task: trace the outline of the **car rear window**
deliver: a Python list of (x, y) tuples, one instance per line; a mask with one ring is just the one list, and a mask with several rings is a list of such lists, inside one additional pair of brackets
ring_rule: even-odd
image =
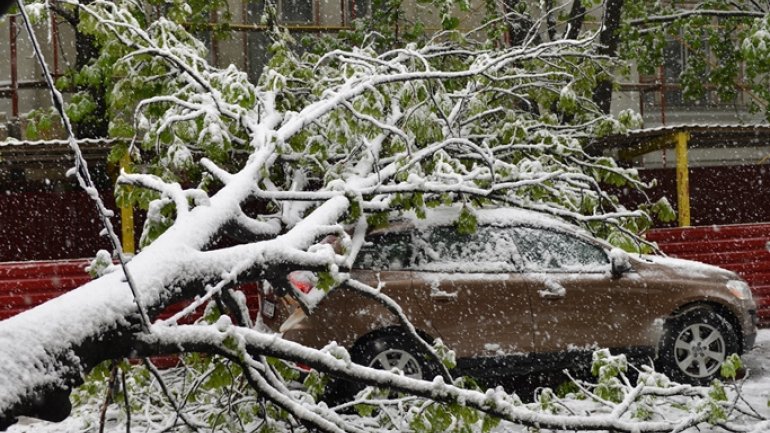
[(608, 257), (602, 248), (570, 234), (545, 229), (528, 227), (515, 227), (516, 240), (519, 251), (524, 260), (525, 269), (532, 271), (599, 272), (606, 271), (609, 265)]
[(357, 269), (362, 269), (379, 271), (388, 270), (400, 270), (407, 269), (412, 259), (411, 237), (409, 233), (387, 233), (368, 238), (365, 242), (359, 252), (353, 267)]
[(445, 272), (513, 272), (518, 269), (515, 265), (517, 254), (513, 235), (508, 229), (489, 226), (482, 226), (473, 234), (461, 234), (453, 227), (436, 227), (423, 233), (418, 233), (414, 236), (415, 262), (412, 266), (417, 270)]

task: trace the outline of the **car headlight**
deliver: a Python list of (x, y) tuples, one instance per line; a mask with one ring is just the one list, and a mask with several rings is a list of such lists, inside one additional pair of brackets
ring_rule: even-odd
[(739, 280), (729, 280), (726, 285), (729, 291), (737, 298), (741, 300), (746, 300), (751, 299), (752, 295), (751, 290), (749, 286), (745, 281)]

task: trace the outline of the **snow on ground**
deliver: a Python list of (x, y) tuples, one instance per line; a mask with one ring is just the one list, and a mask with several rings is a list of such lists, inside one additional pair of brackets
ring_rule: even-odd
[(743, 357), (744, 363), (749, 370), (749, 378), (745, 383), (743, 389), (744, 395), (754, 408), (767, 418), (770, 418), (770, 374), (770, 329), (764, 329), (759, 332), (757, 341), (754, 349)]
[[(770, 419), (770, 329), (764, 329), (759, 332), (755, 348), (743, 357), (744, 365), (749, 369), (749, 376), (743, 385), (742, 391), (745, 398), (757, 412), (767, 419)], [(94, 433), (99, 431), (97, 407), (90, 408), (76, 408), (72, 416), (60, 423), (50, 423), (27, 418), (23, 418), (19, 423), (9, 429), (9, 433)], [(110, 433), (126, 432), (125, 423), (115, 423), (114, 420), (117, 416), (108, 411), (105, 432)], [(724, 432), (725, 430), (716, 427), (700, 426), (700, 428), (686, 430), (687, 433), (711, 433)], [(528, 432), (526, 428), (503, 424), (495, 431), (514, 433), (523, 433)], [(766, 422), (751, 433), (760, 433), (766, 431), (768, 425)]]

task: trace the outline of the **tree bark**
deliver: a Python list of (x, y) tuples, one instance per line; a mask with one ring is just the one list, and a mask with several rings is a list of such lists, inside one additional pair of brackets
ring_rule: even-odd
[[(69, 394), (72, 388), (80, 384), (85, 373), (102, 361), (117, 358), (144, 356), (169, 353), (166, 347), (151, 347), (140, 350), (134, 344), (138, 334), (143, 334), (138, 308), (122, 271), (116, 270), (81, 287), (16, 316), (0, 322), (0, 407), (0, 428), (11, 426), (19, 415), (32, 416), (51, 421), (60, 421), (70, 413)], [(328, 200), (291, 230), (280, 237), (261, 242), (202, 252), (233, 215), (232, 206), (237, 206), (242, 200), (232, 200), (232, 195), (250, 194), (250, 189), (242, 189), (245, 183), (232, 182), (211, 199), (211, 205), (197, 207), (190, 212), (189, 219), (179, 221), (153, 243), (135, 256), (127, 266), (132, 276), (142, 304), (152, 319), (170, 305), (203, 293), (204, 286), (219, 283), (223, 275), (241, 269), (235, 277), (239, 282), (285, 275), (292, 270), (292, 260), (312, 261), (315, 256), (319, 262), (329, 261), (325, 255), (299, 255), (317, 241), (316, 237), (329, 235), (316, 227), (336, 224), (348, 205), (347, 199), (336, 197)], [(245, 169), (239, 176), (251, 179), (251, 172)], [(244, 259), (254, 260), (244, 267)]]
[[(617, 50), (619, 37), (618, 33), (623, 5), (623, 0), (606, 0), (603, 20), (603, 26), (599, 38), (600, 45), (597, 51), (598, 54), (613, 57), (617, 56)], [(593, 100), (598, 106), (601, 111), (606, 114), (610, 114), (613, 88), (613, 80), (611, 75), (606, 75), (598, 80), (594, 93)]]
[(546, 0), (545, 2), (546, 12), (546, 19), (548, 38), (552, 41), (556, 39), (556, 17), (554, 16), (553, 5), (553, 0)]
[[(99, 138), (108, 136), (108, 128), (109, 124), (104, 83), (99, 83), (95, 85), (91, 84), (80, 85), (76, 88), (80, 92), (86, 92), (95, 104), (94, 112), (89, 115), (82, 121), (78, 122), (74, 125), (75, 129), (75, 133), (78, 138)], [(73, 26), (75, 30), (76, 62), (75, 63), (75, 71), (81, 71), (87, 67), (91, 66), (95, 60), (99, 57), (99, 48), (96, 40), (93, 36), (84, 34), (77, 30), (77, 24)], [(79, 23), (79, 9), (76, 18)]]
[(568, 27), (565, 32), (564, 39), (577, 39), (582, 28), (585, 18), (586, 10), (581, 0), (574, 0), (572, 5), (567, 23)]
[(510, 42), (511, 46), (518, 46), (524, 44), (527, 36), (530, 32), (534, 24), (532, 21), (520, 16), (514, 16), (513, 14), (517, 9), (518, 5), (521, 3), (520, 0), (503, 0), (503, 6), (505, 14), (507, 15), (506, 20)]

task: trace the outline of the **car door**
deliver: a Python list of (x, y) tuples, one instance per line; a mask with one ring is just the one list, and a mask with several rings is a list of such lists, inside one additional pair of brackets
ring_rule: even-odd
[[(419, 306), (420, 302), (415, 297), (415, 293), (412, 287), (413, 274), (408, 265), (412, 260), (412, 250), (410, 233), (401, 231), (371, 234), (358, 253), (352, 272), (352, 277), (357, 280), (380, 290), (394, 300), (399, 306), (413, 325), (422, 330), (430, 330), (430, 325)], [(375, 301), (366, 307), (354, 309), (351, 313), (353, 320), (369, 320), (368, 327), (373, 330), (389, 326), (400, 326), (398, 319), (383, 306)]]
[(423, 232), (415, 232), (412, 243), (415, 251), (413, 286), (431, 323), (448, 347), (455, 351), (458, 358), (497, 357), (503, 358), (515, 354), (528, 353), (533, 349), (532, 319), (529, 299), (526, 290), (508, 283), (517, 270), (513, 258), (516, 254), (511, 234), (499, 227), (480, 227), (474, 234), (461, 234), (453, 227), (434, 227)]
[(637, 275), (627, 274), (619, 278), (612, 278), (608, 250), (599, 243), (568, 232), (538, 227), (516, 227), (516, 241), (524, 266), (520, 283), (526, 285), (532, 304), (534, 347), (535, 352), (561, 352), (569, 350), (636, 347), (644, 340), (649, 328), (646, 318), (647, 302), (647, 290), (643, 281)]

